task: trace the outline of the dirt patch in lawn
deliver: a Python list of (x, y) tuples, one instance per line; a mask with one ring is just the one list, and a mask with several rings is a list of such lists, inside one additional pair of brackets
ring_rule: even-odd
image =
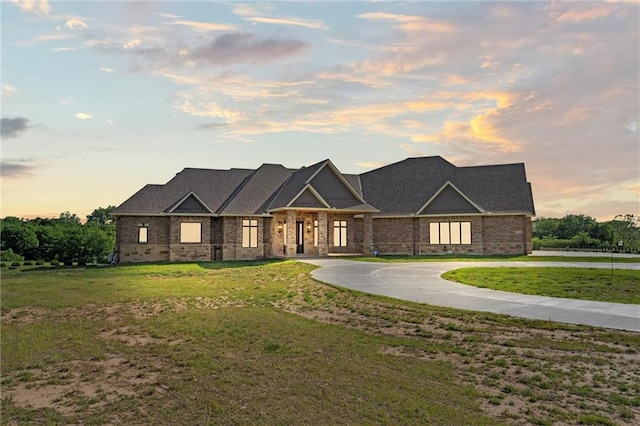
[(307, 286), (303, 292), (278, 303), (281, 309), (321, 322), (341, 325), (389, 337), (406, 337), (415, 343), (408, 345), (383, 346), (379, 351), (385, 355), (417, 358), (425, 361), (447, 362), (455, 365), (460, 385), (473, 385), (479, 393), (483, 410), (510, 424), (586, 423), (636, 425), (640, 420), (640, 352), (634, 333), (619, 332), (622, 340), (610, 339), (610, 330), (559, 324), (525, 321), (502, 321), (499, 316), (390, 302), (373, 303), (365, 298), (349, 297), (347, 293), (336, 296), (333, 288), (319, 284), (311, 292)]
[(102, 360), (68, 362), (63, 368), (55, 367), (39, 369), (20, 370), (7, 375), (3, 379), (3, 400), (11, 402), (19, 407), (31, 409), (52, 409), (64, 415), (72, 415), (78, 413), (86, 413), (97, 410), (121, 398), (143, 393), (154, 389), (158, 375), (162, 369), (160, 365), (152, 366), (146, 365), (142, 368), (122, 357), (115, 356)]

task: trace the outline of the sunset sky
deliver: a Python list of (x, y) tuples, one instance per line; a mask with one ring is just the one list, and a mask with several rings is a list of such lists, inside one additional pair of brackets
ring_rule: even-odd
[(640, 39), (638, 2), (426, 2), (190, 2), (34, 1), (3, 1), (2, 12), (2, 207), (0, 216), (55, 217), (67, 210), (83, 218), (95, 208), (118, 205), (147, 183), (165, 183), (183, 168), (257, 168), (263, 163), (279, 163), (293, 169), (329, 158), (343, 173), (359, 173), (409, 157), (439, 155), (459, 166), (525, 162), (538, 217), (557, 217), (577, 213), (608, 221), (618, 214), (640, 214)]

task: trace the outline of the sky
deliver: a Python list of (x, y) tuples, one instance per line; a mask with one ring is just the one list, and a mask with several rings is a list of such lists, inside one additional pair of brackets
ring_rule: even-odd
[(96, 208), (119, 205), (147, 183), (164, 184), (183, 168), (256, 168), (266, 162), (297, 168), (330, 158), (342, 173), (360, 173), (410, 157), (439, 155), (458, 166), (523, 163), (532, 186), (537, 217), (562, 217), (568, 214), (585, 214), (604, 222), (617, 214), (640, 214), (640, 2), (438, 1), (277, 2), (141, 1), (134, 2), (9, 0), (1, 3), (1, 82), (2, 88), (1, 217), (57, 217), (66, 210), (83, 218)]

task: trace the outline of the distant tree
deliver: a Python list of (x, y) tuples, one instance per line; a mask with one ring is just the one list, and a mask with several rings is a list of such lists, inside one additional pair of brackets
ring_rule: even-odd
[(38, 238), (29, 225), (20, 219), (13, 217), (7, 217), (0, 222), (0, 249), (2, 251), (11, 249), (14, 253), (20, 256), (24, 256), (31, 251), (37, 248), (39, 244)]
[(61, 213), (58, 219), (59, 220), (65, 223), (74, 224), (80, 224), (81, 222), (79, 217), (75, 214), (70, 213), (69, 211), (66, 211)]
[(93, 211), (90, 215), (87, 215), (87, 224), (94, 225), (104, 229), (115, 223), (111, 214), (116, 208), (116, 206), (110, 205), (105, 208), (99, 207)]
[(557, 229), (556, 234), (560, 239), (570, 239), (580, 233), (586, 233), (590, 235), (593, 228), (597, 226), (597, 221), (592, 217), (580, 214), (582, 215), (568, 215), (562, 218)]

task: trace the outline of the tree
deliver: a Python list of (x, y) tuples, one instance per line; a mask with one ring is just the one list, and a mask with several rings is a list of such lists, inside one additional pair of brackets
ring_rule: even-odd
[(38, 239), (34, 231), (24, 222), (20, 219), (13, 217), (8, 217), (2, 220), (0, 234), (0, 250), (7, 250), (11, 249), (16, 255), (24, 256), (38, 247), (39, 243)]
[(105, 229), (115, 223), (111, 214), (116, 208), (116, 206), (110, 205), (105, 208), (99, 207), (93, 211), (90, 215), (87, 215), (87, 224), (91, 225), (95, 225), (102, 229)]

